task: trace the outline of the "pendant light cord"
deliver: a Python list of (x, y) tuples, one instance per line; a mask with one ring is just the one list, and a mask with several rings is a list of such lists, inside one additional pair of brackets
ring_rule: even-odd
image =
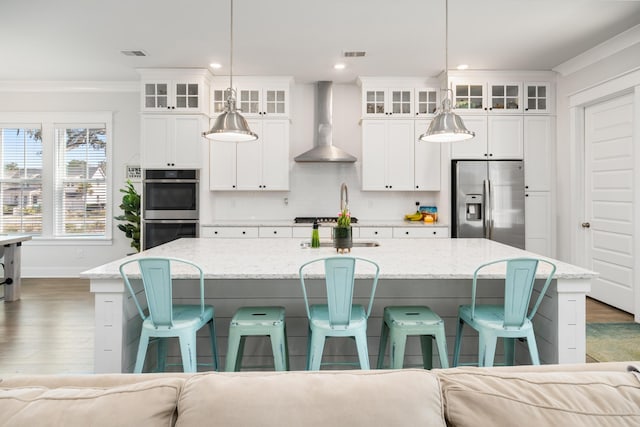
[(233, 0), (230, 0), (230, 88), (232, 92), (233, 90)]
[(445, 71), (445, 80), (446, 94), (446, 98), (449, 98), (451, 89), (449, 88), (448, 75), (448, 0), (445, 0)]

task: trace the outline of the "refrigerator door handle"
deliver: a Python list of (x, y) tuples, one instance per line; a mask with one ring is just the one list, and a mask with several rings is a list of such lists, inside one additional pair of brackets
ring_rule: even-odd
[(492, 239), (492, 231), (493, 226), (492, 211), (493, 207), (491, 185), (491, 180), (483, 180), (484, 187), (485, 197), (484, 195), (485, 203), (485, 238)]
[(488, 211), (489, 213), (488, 203), (489, 191), (488, 180), (484, 179), (483, 182), (483, 210), (482, 214), (483, 220), (483, 234), (484, 238), (489, 238), (489, 224)]

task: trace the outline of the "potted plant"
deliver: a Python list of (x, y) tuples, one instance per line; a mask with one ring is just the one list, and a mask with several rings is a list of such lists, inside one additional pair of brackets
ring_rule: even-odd
[(124, 194), (122, 198), (122, 202), (119, 207), (123, 212), (124, 214), (114, 217), (116, 220), (126, 222), (123, 224), (118, 224), (118, 228), (125, 233), (126, 237), (130, 238), (131, 242), (130, 246), (134, 248), (138, 253), (140, 250), (140, 218), (141, 200), (140, 195), (136, 190), (131, 181), (127, 180), (125, 188), (120, 189), (120, 192)]
[(351, 217), (347, 206), (345, 205), (338, 216), (337, 223), (333, 230), (333, 236), (334, 246), (338, 252), (344, 253), (345, 252), (350, 252), (352, 245), (352, 238)]

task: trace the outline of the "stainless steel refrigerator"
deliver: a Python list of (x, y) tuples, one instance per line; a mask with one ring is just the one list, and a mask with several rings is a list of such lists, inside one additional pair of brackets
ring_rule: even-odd
[(453, 160), (452, 165), (452, 236), (459, 238), (486, 238), (516, 247), (524, 249), (525, 245), (525, 193), (523, 160), (495, 160), (491, 161)]

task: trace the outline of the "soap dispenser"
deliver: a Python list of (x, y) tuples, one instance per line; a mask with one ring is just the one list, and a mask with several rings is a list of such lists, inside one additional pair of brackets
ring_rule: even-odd
[(318, 229), (319, 225), (316, 219), (313, 224), (311, 240), (311, 247), (314, 248), (319, 248), (320, 246), (319, 231)]

